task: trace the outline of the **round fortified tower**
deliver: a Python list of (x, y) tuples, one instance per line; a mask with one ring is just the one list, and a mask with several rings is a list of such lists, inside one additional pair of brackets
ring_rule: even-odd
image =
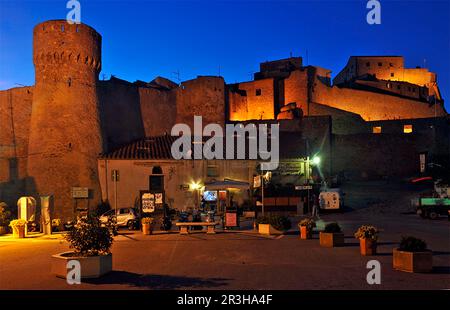
[[(35, 70), (35, 84), (30, 128), (28, 170), (32, 189), (40, 195), (54, 195), (54, 211), (52, 216), (64, 220), (73, 218), (75, 205), (79, 208), (94, 207), (101, 199), (97, 165), (97, 157), (103, 150), (103, 144), (99, 111), (99, 105), (96, 88), (101, 67), (101, 36), (92, 28), (83, 24), (70, 24), (63, 20), (56, 20), (40, 23), (34, 28), (33, 55)], [(76, 205), (72, 195), (72, 187), (89, 187), (89, 199), (78, 199)]]

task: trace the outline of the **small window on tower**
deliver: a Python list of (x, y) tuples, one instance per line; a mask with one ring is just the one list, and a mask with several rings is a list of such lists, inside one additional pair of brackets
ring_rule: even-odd
[(394, 73), (391, 73), (390, 76), (393, 77), (394, 77)]
[(374, 126), (372, 132), (375, 134), (379, 134), (383, 131), (382, 130), (381, 126)]
[(382, 66), (382, 62), (378, 62), (378, 66), (381, 67)]
[(403, 128), (403, 132), (406, 133), (412, 133), (413, 131), (413, 125), (409, 124), (408, 125), (404, 125)]
[(366, 66), (369, 67), (370, 67), (370, 62), (366, 62)]
[(261, 93), (261, 89), (256, 89), (256, 96), (260, 96), (262, 92)]

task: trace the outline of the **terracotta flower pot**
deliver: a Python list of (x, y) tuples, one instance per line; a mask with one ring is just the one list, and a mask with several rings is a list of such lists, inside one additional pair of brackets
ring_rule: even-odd
[(360, 244), (360, 251), (361, 255), (366, 256), (375, 255), (376, 253), (377, 245), (377, 241), (372, 239), (361, 238), (360, 240), (359, 238)]
[(142, 226), (142, 231), (144, 235), (148, 235), (152, 234), (152, 225), (149, 223), (143, 223)]
[(308, 230), (306, 226), (300, 226), (300, 238), (303, 239), (311, 239), (312, 237), (312, 230)]
[(14, 225), (12, 226), (13, 236), (15, 238), (25, 238), (25, 225)]
[(393, 268), (397, 270), (414, 273), (419, 272), (431, 272), (433, 267), (432, 258), (432, 251), (412, 252), (402, 251), (398, 249), (393, 249)]
[(335, 247), (344, 245), (344, 234), (342, 233), (330, 233), (320, 232), (320, 245), (323, 247)]

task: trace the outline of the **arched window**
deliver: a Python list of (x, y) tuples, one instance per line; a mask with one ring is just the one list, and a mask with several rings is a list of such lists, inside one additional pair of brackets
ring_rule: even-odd
[(153, 175), (157, 174), (161, 174), (159, 175), (163, 174), (163, 171), (161, 167), (159, 166), (154, 166), (152, 169), (152, 173)]

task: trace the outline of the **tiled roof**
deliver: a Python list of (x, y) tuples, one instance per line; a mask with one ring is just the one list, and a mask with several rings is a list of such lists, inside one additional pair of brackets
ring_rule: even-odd
[(171, 153), (171, 145), (178, 137), (167, 135), (161, 135), (163, 136), (149, 137), (139, 140), (118, 148), (108, 153), (104, 153), (99, 157), (106, 159), (140, 159), (144, 160), (157, 159), (173, 159)]
[[(168, 135), (148, 137), (117, 148), (107, 153), (101, 154), (99, 158), (106, 159), (143, 160), (170, 160), (174, 159), (171, 153), (171, 145), (179, 137)], [(297, 158), (305, 156), (306, 145), (305, 147), (306, 140), (300, 135), (294, 132), (281, 132), (279, 144), (280, 148), (279, 154), (280, 158)], [(245, 158), (249, 160), (249, 142), (247, 137), (245, 148)], [(237, 144), (235, 140), (234, 158), (238, 158), (236, 148)], [(224, 145), (223, 152), (223, 158), (226, 158), (226, 149)], [(203, 143), (211, 138), (209, 137), (203, 137)], [(195, 149), (193, 141), (191, 145), (191, 150)], [(192, 137), (191, 141), (195, 140)]]

